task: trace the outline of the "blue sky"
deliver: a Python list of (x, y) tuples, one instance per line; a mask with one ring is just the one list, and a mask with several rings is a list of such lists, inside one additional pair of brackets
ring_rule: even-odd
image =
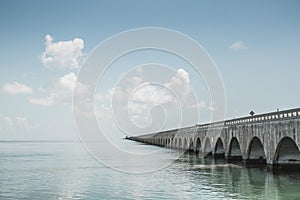
[[(227, 98), (227, 118), (248, 115), (250, 110), (260, 113), (269, 111), (299, 107), (300, 97), (299, 90), (300, 82), (299, 78), (300, 70), (300, 1), (292, 0), (286, 1), (153, 1), (30, 1), (0, 0), (0, 40), (1, 44), (0, 53), (0, 84), (1, 88), (0, 97), (0, 140), (60, 140), (77, 139), (74, 125), (70, 99), (66, 97), (57, 105), (46, 106), (30, 102), (29, 99), (47, 95), (42, 90), (48, 87), (54, 95), (56, 90), (60, 90), (59, 94), (68, 95), (56, 82), (64, 77), (68, 80), (72, 79), (72, 73), (76, 76), (79, 67), (75, 70), (68, 67), (48, 67), (40, 60), (41, 53), (45, 51), (45, 38), (47, 34), (53, 38), (53, 42), (66, 41), (73, 41), (76, 37), (84, 42), (84, 47), (79, 49), (82, 54), (86, 55), (101, 42), (110, 36), (129, 29), (145, 27), (161, 27), (177, 30), (193, 38), (205, 48), (217, 65), (223, 80)], [(8, 85), (16, 86), (15, 82), (28, 87), (14, 95), (6, 91)], [(130, 68), (115, 68), (112, 72), (118, 76)], [(187, 69), (192, 83), (198, 79)], [(114, 86), (109, 82), (103, 87), (108, 89)], [(207, 109), (210, 103), (204, 98)], [(137, 56), (141, 63), (143, 62), (142, 57)], [(182, 67), (178, 65), (174, 69)]]

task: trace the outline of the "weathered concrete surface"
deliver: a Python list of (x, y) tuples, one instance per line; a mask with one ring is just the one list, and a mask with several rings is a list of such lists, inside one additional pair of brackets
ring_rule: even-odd
[(266, 163), (271, 166), (279, 166), (300, 167), (300, 108), (285, 111), (275, 112), (254, 116), (219, 122), (172, 130), (135, 137), (130, 137), (129, 139), (146, 143), (172, 148), (180, 149), (186, 151), (193, 151), (205, 156), (211, 153), (214, 156), (222, 157), (223, 156), (227, 159), (242, 159), (247, 163), (257, 162)]

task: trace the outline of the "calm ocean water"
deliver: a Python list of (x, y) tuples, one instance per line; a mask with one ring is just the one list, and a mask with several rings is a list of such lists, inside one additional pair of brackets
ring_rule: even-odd
[[(300, 199), (300, 173), (293, 173), (276, 175), (263, 169), (251, 168), (245, 168), (238, 164), (226, 164), (222, 160), (218, 161), (211, 159), (204, 160), (194, 155), (185, 154), (176, 160), (176, 151), (165, 149), (157, 152), (159, 156), (168, 159), (174, 159), (173, 164), (163, 169), (148, 173), (135, 174), (120, 172), (100, 164), (87, 153), (80, 143), (74, 142), (0, 142), (0, 199), (124, 199), (275, 199)], [(158, 147), (143, 145), (130, 141), (124, 140), (123, 143), (129, 148), (142, 151), (159, 149)], [(149, 162), (137, 163), (137, 166), (156, 164), (156, 160), (149, 160)], [(127, 165), (124, 158), (118, 165)], [(110, 159), (119, 159), (112, 156)]]

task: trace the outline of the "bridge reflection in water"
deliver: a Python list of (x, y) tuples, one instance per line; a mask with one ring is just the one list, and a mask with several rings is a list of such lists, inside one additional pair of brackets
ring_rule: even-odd
[(154, 145), (186, 151), (193, 152), (204, 157), (211, 156), (228, 160), (242, 160), (246, 165), (255, 164), (265, 164), (272, 168), (300, 168), (300, 108), (274, 112), (230, 120), (198, 125), (155, 133), (139, 136), (127, 137), (127, 139)]
[(213, 157), (201, 158), (195, 156), (191, 154), (185, 153), (176, 161), (183, 165), (184, 175), (191, 184), (197, 182), (197, 188), (209, 188), (213, 187), (216, 199), (291, 199), (299, 199), (300, 191), (299, 192), (300, 172), (288, 171), (281, 171), (278, 174), (273, 172), (271, 173), (266, 171), (264, 167), (260, 169), (256, 168), (250, 168), (244, 167), (242, 161), (234, 161), (234, 164), (229, 163), (222, 159), (214, 159)]

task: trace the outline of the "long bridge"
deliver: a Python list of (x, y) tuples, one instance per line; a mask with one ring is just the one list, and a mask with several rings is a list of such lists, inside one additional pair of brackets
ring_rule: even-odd
[(266, 166), (283, 168), (284, 167), (300, 169), (300, 108), (273, 112), (234, 119), (205, 124), (198, 124), (194, 126), (160, 132), (138, 136), (128, 137), (127, 139), (158, 146), (177, 149), (179, 150), (193, 152), (201, 155), (205, 157), (210, 155), (214, 157), (223, 158), (229, 160), (243, 160), (245, 164), (253, 163), (268, 164)]

